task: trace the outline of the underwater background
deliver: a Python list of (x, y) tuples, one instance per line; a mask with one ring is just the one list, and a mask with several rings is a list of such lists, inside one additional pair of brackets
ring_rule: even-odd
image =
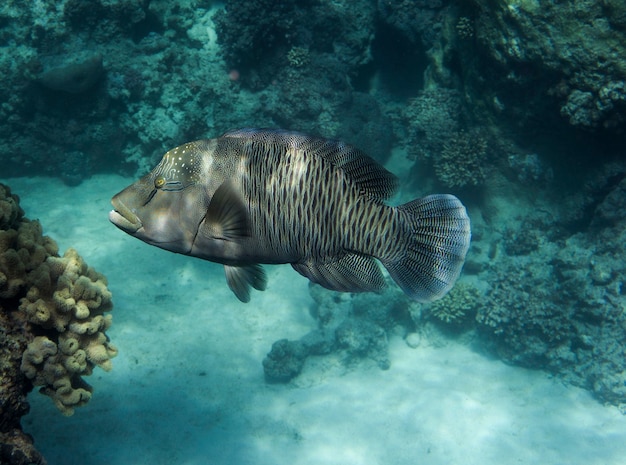
[[(626, 4), (620, 0), (561, 2), (521, 0), (365, 0), (237, 1), (75, 0), (18, 2), (5, 0), (0, 9), (0, 463), (99, 464), (448, 464), (463, 463), (622, 464), (626, 453), (626, 143)], [(414, 303), (392, 284), (381, 294), (342, 294), (311, 285), (288, 265), (266, 266), (269, 287), (244, 305), (227, 289), (222, 266), (156, 249), (117, 230), (108, 220), (111, 196), (154, 167), (166, 151), (187, 141), (213, 137), (240, 127), (288, 128), (357, 145), (402, 180), (394, 205), (433, 193), (453, 193), (466, 205), (472, 222), (472, 244), (459, 282), (445, 298), (429, 304)]]

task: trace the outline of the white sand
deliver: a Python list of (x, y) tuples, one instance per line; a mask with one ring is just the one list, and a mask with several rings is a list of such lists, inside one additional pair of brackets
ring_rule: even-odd
[(110, 373), (98, 369), (87, 379), (95, 388), (93, 400), (69, 419), (60, 415), (48, 398), (35, 392), (30, 395), (32, 411), (22, 422), (51, 465), (94, 464), (225, 464), (290, 464), (392, 464), (558, 464), (605, 465), (626, 463), (626, 418), (615, 408), (602, 406), (583, 390), (566, 386), (542, 373), (516, 368), (483, 357), (455, 343), (439, 349), (424, 343), (414, 350), (397, 337), (390, 341), (391, 370), (383, 371), (366, 362), (347, 369), (333, 356), (308, 360), (302, 375), (289, 385), (267, 385), (264, 380), (261, 362), (273, 342), (282, 338), (297, 339), (314, 327), (306, 281), (287, 266), (268, 267), (270, 283), (266, 293), (253, 292), (251, 304), (240, 304), (226, 286), (221, 266), (151, 248), (116, 229), (107, 219), (110, 197), (132, 181), (116, 176), (97, 176), (72, 189), (48, 178), (5, 180), (20, 197), (28, 218), (41, 220), (45, 233), (56, 239), (62, 251), (74, 246), (89, 264), (107, 276), (115, 299), (114, 324), (108, 333), (120, 352)]

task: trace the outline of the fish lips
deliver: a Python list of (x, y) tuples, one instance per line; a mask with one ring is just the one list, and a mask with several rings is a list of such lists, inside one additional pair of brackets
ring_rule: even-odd
[(122, 202), (118, 198), (114, 197), (111, 201), (114, 209), (109, 212), (109, 220), (117, 227), (130, 234), (134, 234), (143, 226), (141, 221), (138, 216), (134, 213)]

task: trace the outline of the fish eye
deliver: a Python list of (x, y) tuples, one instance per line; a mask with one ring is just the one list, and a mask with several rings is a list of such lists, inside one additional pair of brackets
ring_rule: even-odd
[(159, 189), (163, 187), (165, 184), (165, 178), (162, 176), (157, 176), (159, 177), (155, 178), (154, 183), (155, 188)]

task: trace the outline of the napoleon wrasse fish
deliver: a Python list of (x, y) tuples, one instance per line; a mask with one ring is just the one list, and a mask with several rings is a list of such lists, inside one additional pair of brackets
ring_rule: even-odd
[(417, 301), (428, 302), (441, 297), (450, 290), (459, 276), (470, 242), (470, 220), (462, 203), (453, 195), (431, 195), (393, 208), (385, 203), (395, 192), (398, 182), (395, 176), (361, 151), (344, 143), (281, 130), (242, 129), (229, 132), (218, 138), (187, 143), (168, 151), (152, 171), (113, 197), (109, 220), (128, 234), (163, 249), (224, 264), (228, 286), (242, 302), (250, 301), (250, 287), (264, 291), (267, 281), (261, 264), (290, 263), (297, 272), (328, 289), (347, 292), (380, 291), (386, 284), (377, 259), (404, 292)]

